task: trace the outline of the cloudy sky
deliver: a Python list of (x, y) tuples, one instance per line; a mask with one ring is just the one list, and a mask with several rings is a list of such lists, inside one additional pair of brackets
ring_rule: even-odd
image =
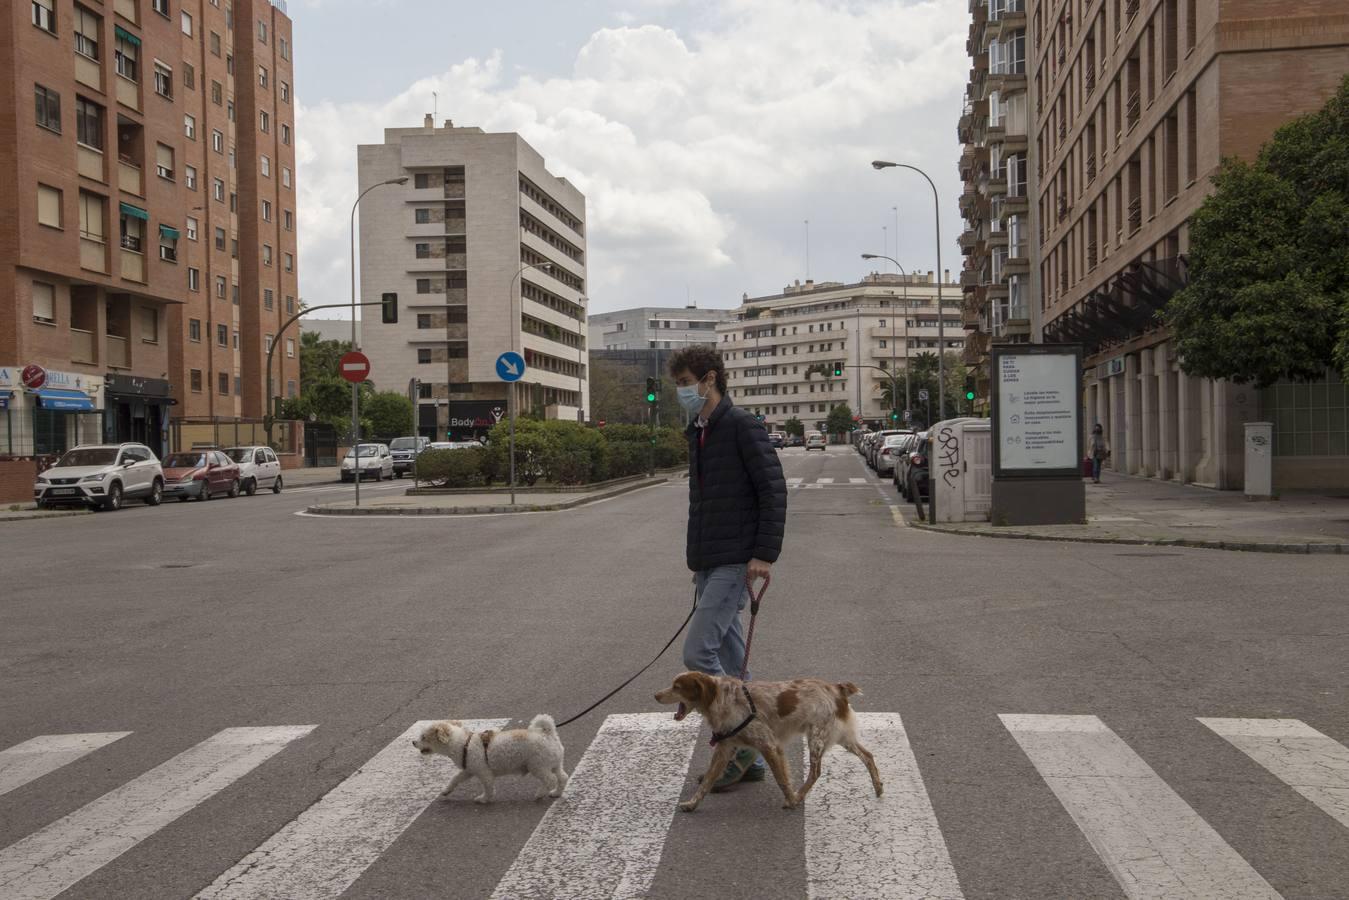
[(498, 0), (289, 0), (295, 44), (302, 296), (310, 305), (349, 297), (348, 216), (356, 182), (355, 146), (382, 141), (382, 128), (418, 126), (438, 95), (438, 118), (495, 131), (517, 131), (545, 156), (550, 170), (573, 181), (587, 196), (591, 312), (646, 305), (734, 307), (742, 296), (773, 294), (796, 279), (853, 281), (872, 269), (860, 252), (888, 253), (912, 270), (936, 269), (932, 196), (920, 175), (902, 170), (872, 171), (875, 157), (913, 163), (928, 171), (942, 195), (942, 263), (951, 271), (960, 267), (956, 126), (966, 74), (967, 0)]

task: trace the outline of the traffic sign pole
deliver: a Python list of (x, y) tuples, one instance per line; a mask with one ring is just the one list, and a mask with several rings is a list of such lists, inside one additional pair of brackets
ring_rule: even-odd
[(342, 356), (339, 361), (339, 373), (342, 378), (352, 383), (353, 480), (355, 487), (355, 505), (359, 507), (361, 471), (360, 462), (359, 405), (359, 388), (361, 383), (370, 377), (371, 369), (370, 361), (363, 353), (353, 349)]
[(509, 456), (511, 504), (515, 505), (516, 499), (515, 491), (516, 477), (514, 442), (516, 413), (515, 412), (517, 384), (527, 368), (523, 356), (514, 351), (508, 351), (501, 354), (496, 361), (496, 371), (499, 379), (507, 383), (509, 426)]

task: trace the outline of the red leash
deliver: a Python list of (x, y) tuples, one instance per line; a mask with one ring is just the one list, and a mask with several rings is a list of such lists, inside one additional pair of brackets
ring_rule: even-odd
[(751, 600), (751, 618), (747, 634), (744, 659), (739, 678), (743, 682), (748, 671), (752, 643), (756, 621), (761, 601), (771, 582), (771, 576), (765, 574), (762, 585), (756, 597), (747, 580), (746, 589), (750, 594)]

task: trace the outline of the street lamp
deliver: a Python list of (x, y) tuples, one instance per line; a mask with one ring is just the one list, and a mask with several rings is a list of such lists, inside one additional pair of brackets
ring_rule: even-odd
[[(352, 207), (350, 223), (351, 273), (351, 341), (353, 349), (357, 349), (356, 313), (356, 263), (355, 240), (355, 215), (360, 201), (366, 194), (379, 187), (389, 185), (404, 185), (409, 180), (406, 175), (376, 183), (367, 188), (358, 195)], [(359, 456), (360, 437), (359, 432), (359, 384), (353, 382), (351, 404), (354, 484), (355, 488), (355, 503), (359, 507), (359, 489), (361, 474)]]
[(938, 365), (939, 418), (944, 417), (944, 391), (945, 387), (944, 366), (945, 347), (944, 336), (944, 309), (942, 299), (942, 280), (940, 224), (940, 204), (938, 191), (931, 179), (922, 169), (912, 165), (880, 160), (872, 161), (873, 168), (879, 170), (895, 167), (909, 169), (919, 173), (927, 180), (933, 191), (937, 258), (936, 262), (938, 314)]
[[(535, 268), (545, 271), (552, 271), (553, 265), (550, 261), (540, 263), (528, 263), (522, 266), (512, 279), (509, 288), (509, 306), (512, 319), (511, 330), (512, 350), (515, 350), (521, 327), (521, 317), (516, 315), (515, 306), (517, 298), (516, 283), (527, 269)], [(509, 442), (510, 488), (511, 504), (515, 505), (515, 464), (514, 447), (515, 411), (517, 388), (517, 382), (509, 382), (507, 386), (509, 425)]]
[[(860, 257), (865, 260), (880, 258), (894, 263), (902, 275), (903, 303), (906, 314), (908, 309), (907, 290), (907, 273), (899, 262), (891, 256), (863, 253)], [(906, 413), (910, 412), (910, 390), (909, 355), (907, 345), (907, 317), (906, 320), (906, 357), (905, 380), (906, 389), (905, 404)], [(894, 370), (896, 364), (895, 355), (894, 315), (891, 319), (892, 331), (891, 344), (892, 354), (891, 369)], [(892, 376), (892, 402), (895, 394), (895, 384)]]

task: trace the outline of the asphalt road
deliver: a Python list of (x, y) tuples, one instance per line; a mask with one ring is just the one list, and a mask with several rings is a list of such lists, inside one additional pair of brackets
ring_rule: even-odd
[(696, 814), (674, 813), (710, 754), (695, 717), (679, 727), (651, 696), (682, 668), (674, 651), (614, 700), (562, 732), (574, 778), (563, 800), (535, 803), (525, 779), (500, 782), (496, 804), (479, 808), (468, 785), (447, 801), (434, 798), (455, 767), (417, 756), (404, 735), (419, 719), (563, 717), (579, 710), (650, 658), (684, 617), (691, 593), (682, 555), (686, 484), (659, 486), (567, 512), (466, 518), (338, 519), (296, 515), (335, 486), (3, 526), (0, 595), (0, 897), (176, 898), (193, 896), (382, 897), (966, 897), (1349, 897), (1349, 608), (1349, 562), (1336, 558), (1009, 541), (937, 535), (904, 527), (893, 490), (869, 475), (851, 448), (782, 452), (791, 490), (787, 541), (754, 640), (755, 678), (821, 677), (860, 684), (864, 734), (888, 783), (884, 799), (868, 795), (861, 765), (837, 751), (806, 810), (784, 811), (772, 782), (710, 797)]

